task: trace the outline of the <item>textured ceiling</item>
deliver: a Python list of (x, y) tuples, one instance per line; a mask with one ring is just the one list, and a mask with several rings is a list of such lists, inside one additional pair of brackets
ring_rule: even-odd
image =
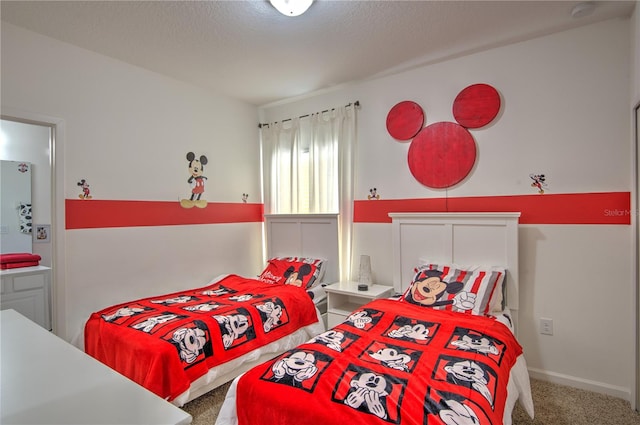
[(295, 18), (282, 16), (265, 0), (240, 1), (13, 1), (1, 0), (1, 20), (102, 54), (257, 105), (262, 105), (351, 82), (370, 78), (468, 53), (615, 17), (627, 17), (632, 13), (635, 1), (599, 1), (593, 14), (582, 18), (572, 18), (570, 12), (576, 1), (351, 1), (317, 0), (304, 15)]

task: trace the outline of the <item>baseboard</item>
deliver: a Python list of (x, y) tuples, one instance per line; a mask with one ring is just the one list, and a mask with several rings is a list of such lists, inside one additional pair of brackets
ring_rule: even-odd
[(589, 380), (573, 376), (556, 373), (534, 368), (528, 368), (529, 374), (531, 378), (553, 383), (590, 391), (608, 395), (628, 401), (631, 400), (630, 388), (616, 386), (596, 381)]

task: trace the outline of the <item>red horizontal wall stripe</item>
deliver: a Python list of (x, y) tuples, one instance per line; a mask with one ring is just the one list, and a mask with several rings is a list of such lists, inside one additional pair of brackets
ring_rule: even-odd
[(608, 224), (629, 225), (631, 221), (631, 199), (630, 192), (605, 192), (603, 193), (587, 193), (499, 196), (384, 200), (357, 200), (354, 204), (354, 222), (391, 223), (389, 212), (521, 212), (520, 224)]
[[(520, 224), (612, 224), (629, 225), (631, 221), (630, 192), (605, 192), (599, 193), (527, 195), (475, 197), (380, 200), (355, 200), (354, 205), (354, 222), (390, 223), (389, 212), (506, 212), (517, 211), (521, 212)], [(156, 201), (77, 200), (68, 198), (65, 202), (66, 210), (66, 229), (179, 225), (254, 222), (263, 222), (264, 204), (248, 203), (209, 203), (206, 208), (182, 208), (178, 202)]]
[(67, 199), (65, 203), (66, 211), (66, 229), (155, 226), (205, 224), (251, 222), (263, 222), (263, 204), (249, 203), (210, 203), (204, 208), (182, 208), (179, 202), (159, 201), (88, 200)]

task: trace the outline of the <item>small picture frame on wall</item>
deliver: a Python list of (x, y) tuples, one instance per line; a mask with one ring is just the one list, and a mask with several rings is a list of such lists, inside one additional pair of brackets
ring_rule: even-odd
[(50, 225), (40, 225), (40, 224), (33, 227), (35, 229), (33, 239), (33, 243), (49, 243), (51, 235)]

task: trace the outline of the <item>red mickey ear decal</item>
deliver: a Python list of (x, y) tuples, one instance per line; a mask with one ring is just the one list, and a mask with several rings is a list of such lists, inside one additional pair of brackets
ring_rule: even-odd
[(499, 94), (492, 86), (485, 84), (476, 84), (467, 87), (460, 92), (454, 101), (453, 106), (453, 113), (454, 117), (459, 124), (466, 128), (480, 128), (490, 123), (497, 115), (500, 109), (501, 102)]
[(398, 140), (405, 141), (411, 139), (419, 132), (423, 125), (425, 119), (423, 110), (417, 103), (410, 101), (404, 101), (395, 105), (388, 113), (386, 122), (387, 130), (392, 137)]

